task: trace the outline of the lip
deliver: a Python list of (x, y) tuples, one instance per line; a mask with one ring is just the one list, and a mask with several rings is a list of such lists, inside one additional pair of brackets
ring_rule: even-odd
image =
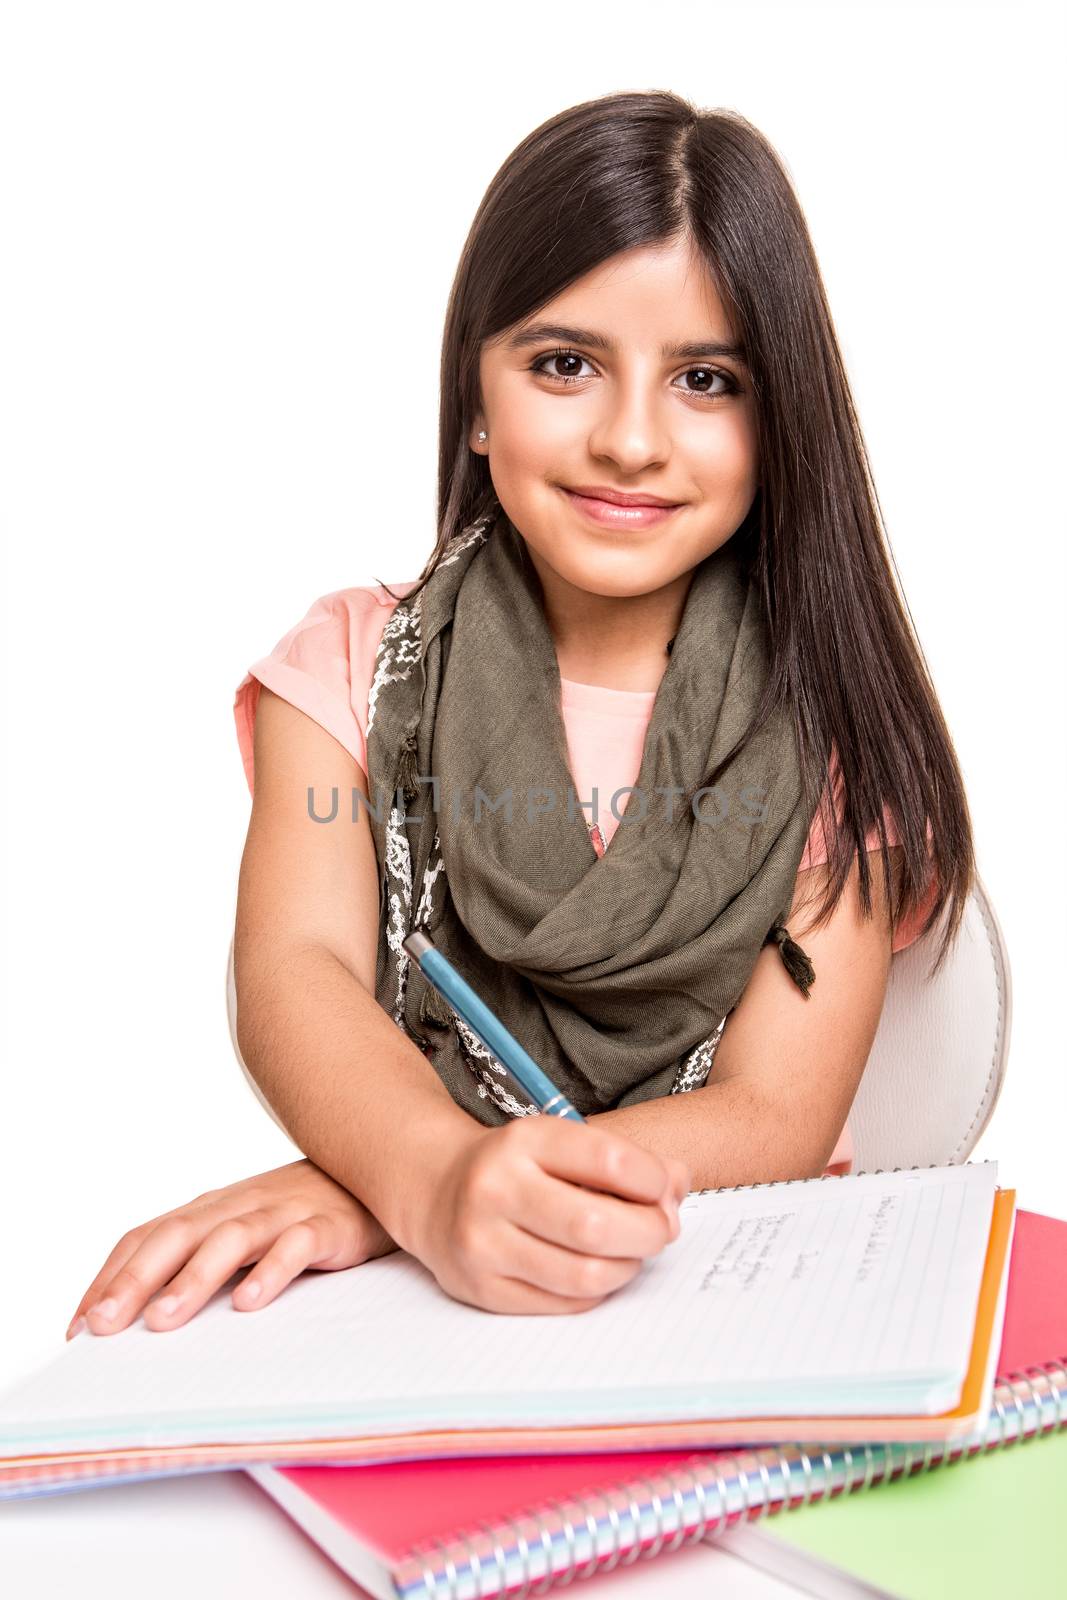
[(655, 506), (673, 509), (678, 503), (650, 493), (635, 493), (629, 494), (606, 486), (592, 485), (579, 485), (577, 486), (564, 486), (568, 492), (586, 498), (623, 506)]
[(633, 499), (610, 500), (599, 497), (603, 493), (616, 491), (599, 491), (595, 496), (583, 490), (573, 490), (560, 484), (561, 491), (584, 517), (602, 527), (642, 530), (662, 522), (680, 508), (679, 504), (639, 496)]

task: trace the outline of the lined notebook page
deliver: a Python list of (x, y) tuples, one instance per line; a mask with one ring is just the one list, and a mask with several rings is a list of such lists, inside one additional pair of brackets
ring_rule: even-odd
[(152, 1334), (141, 1321), (111, 1337), (78, 1336), (54, 1362), (0, 1396), (0, 1440), (5, 1452), (379, 1434), (427, 1427), (548, 1426), (746, 1416), (937, 1413), (957, 1404), (968, 1361), (996, 1186), (994, 1161), (696, 1193), (682, 1203), (682, 1232), (633, 1281), (590, 1311), (567, 1316), (500, 1316), (452, 1301), (417, 1260), (399, 1253), (341, 1272), (306, 1272), (260, 1312), (239, 1313), (228, 1302), (235, 1275), (187, 1325)]

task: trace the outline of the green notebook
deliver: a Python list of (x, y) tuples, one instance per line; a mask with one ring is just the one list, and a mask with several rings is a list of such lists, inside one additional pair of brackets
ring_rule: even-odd
[(889, 1595), (898, 1600), (947, 1600), (956, 1596), (987, 1600), (1062, 1600), (1067, 1593), (1067, 1431), (1063, 1430), (877, 1487), (877, 1492), (859, 1492), (764, 1519), (721, 1536), (722, 1547), (822, 1600), (845, 1600), (852, 1596)]

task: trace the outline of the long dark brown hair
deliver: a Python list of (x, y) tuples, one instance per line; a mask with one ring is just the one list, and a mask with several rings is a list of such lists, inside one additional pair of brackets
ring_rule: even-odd
[[(870, 465), (807, 225), (784, 167), (764, 135), (733, 110), (701, 110), (672, 92), (614, 94), (575, 105), (541, 124), (506, 158), (481, 201), (462, 252), (447, 307), (441, 366), (437, 544), (409, 598), (429, 579), (454, 533), (499, 506), (486, 458), (469, 448), (471, 422), (478, 408), (481, 347), (529, 317), (583, 275), (620, 251), (686, 239), (700, 252), (744, 350), (756, 401), (761, 486), (735, 535), (761, 593), (771, 661), (765, 691), (750, 728), (705, 780), (709, 788), (767, 717), (784, 701), (793, 711), (805, 801), (814, 807), (835, 774), (841, 810), (823, 809), (830, 871), (813, 926), (822, 925), (837, 904), (858, 852), (862, 912), (871, 915), (867, 831), (877, 830), (893, 924), (916, 910), (937, 878), (924, 933), (950, 905), (933, 973), (940, 968), (961, 921), (975, 872), (970, 817), (958, 761), (892, 563)], [(895, 896), (891, 891), (883, 806), (893, 814), (902, 851)]]

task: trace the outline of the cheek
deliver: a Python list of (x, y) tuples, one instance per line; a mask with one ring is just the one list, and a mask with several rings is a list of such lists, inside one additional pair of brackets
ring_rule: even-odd
[(557, 412), (553, 414), (551, 408), (526, 407), (522, 415), (511, 413), (496, 424), (491, 435), (490, 465), (494, 485), (499, 496), (506, 506), (509, 502), (518, 510), (529, 504), (540, 504), (547, 484), (555, 483), (564, 474), (560, 465), (574, 457), (573, 423), (568, 428)]
[(554, 404), (526, 395), (524, 404), (508, 408), (495, 430), (495, 447), (511, 462), (536, 469), (543, 462), (558, 461), (561, 450), (573, 451), (576, 436), (583, 437), (588, 431), (588, 418), (580, 417), (577, 409), (558, 402)]
[(694, 481), (722, 487), (734, 485), (741, 489), (758, 476), (758, 453), (755, 427), (747, 416), (739, 413), (724, 414), (712, 419), (698, 419), (698, 424), (686, 429), (679, 439), (679, 445)]

